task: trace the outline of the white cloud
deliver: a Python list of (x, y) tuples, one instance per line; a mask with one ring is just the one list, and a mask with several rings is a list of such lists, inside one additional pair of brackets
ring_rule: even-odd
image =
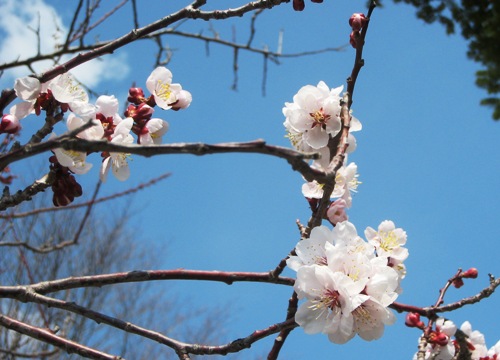
[[(31, 29), (39, 29), (40, 35), (40, 53), (50, 53), (64, 40), (68, 30), (57, 10), (42, 0), (0, 0), (1, 9), (0, 14), (0, 31), (6, 34), (0, 37), (0, 59), (2, 63), (25, 59), (38, 53), (38, 42), (37, 35)], [(125, 52), (118, 55), (107, 55), (100, 59), (93, 60), (70, 71), (82, 82), (89, 87), (96, 87), (102, 80), (121, 79), (129, 73), (129, 67), (126, 62), (127, 58)], [(26, 66), (6, 71), (1, 79), (4, 86), (13, 86), (9, 84), (5, 84), (5, 80), (13, 84), (15, 78), (28, 75), (29, 71)], [(35, 63), (33, 67), (36, 72), (42, 72), (54, 66), (53, 61), (48, 60)], [(66, 61), (71, 57), (67, 56), (61, 60)]]

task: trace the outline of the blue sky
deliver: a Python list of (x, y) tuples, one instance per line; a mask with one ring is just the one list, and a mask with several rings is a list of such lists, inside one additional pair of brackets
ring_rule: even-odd
[[(492, 120), (490, 110), (477, 105), (485, 94), (474, 86), (474, 73), (479, 67), (466, 58), (466, 42), (458, 36), (447, 37), (439, 25), (426, 25), (416, 19), (412, 7), (387, 3), (374, 11), (364, 52), (365, 64), (358, 79), (352, 109), (363, 124), (363, 130), (357, 134), (358, 148), (349, 160), (357, 163), (361, 182), (348, 214), (361, 235), (367, 226), (375, 227), (388, 218), (407, 231), (410, 256), (406, 263), (408, 271), (399, 302), (425, 306), (435, 303), (439, 290), (458, 268), (478, 267), (479, 278), (447, 293), (446, 302), (475, 294), (488, 284), (487, 273), (499, 275), (498, 246), (500, 194), (496, 179), (500, 178), (498, 160), (500, 153), (500, 125)], [(159, 268), (175, 268), (246, 271), (266, 271), (272, 269), (295, 245), (299, 237), (295, 219), (308, 222), (308, 206), (301, 194), (302, 177), (281, 160), (260, 155), (232, 154), (197, 157), (188, 155), (166, 156), (147, 159), (135, 157), (131, 165), (132, 178), (123, 184), (110, 177), (102, 193), (107, 194), (132, 186), (168, 171), (173, 175), (161, 184), (146, 190), (134, 198), (135, 219), (132, 224), (138, 241), (164, 252)], [(209, 57), (205, 56), (205, 43), (173, 36), (168, 42), (175, 51), (169, 66), (176, 81), (193, 94), (192, 106), (185, 111), (156, 113), (171, 124), (166, 142), (208, 142), (245, 141), (262, 138), (271, 144), (290, 146), (284, 136), (282, 108), (302, 86), (323, 80), (332, 88), (344, 83), (352, 68), (354, 52), (350, 47), (344, 51), (294, 59), (283, 59), (279, 66), (269, 62), (266, 97), (261, 96), (262, 56), (240, 52), (238, 92), (232, 91), (232, 50), (211, 44)], [(279, 30), (284, 29), (284, 53), (345, 45), (350, 31), (347, 21), (351, 13), (365, 11), (364, 1), (338, 1), (319, 4), (307, 3), (304, 13), (293, 12), (289, 3), (260, 15), (254, 45), (277, 48)], [(227, 341), (233, 340), (284, 319), (291, 288), (245, 284), (226, 285), (176, 282), (174, 289), (190, 299), (190, 305), (222, 304), (228, 307)], [(367, 342), (356, 339), (342, 346), (329, 343), (326, 335), (311, 336), (296, 328), (282, 351), (282, 359), (364, 359), (382, 356), (386, 359), (410, 358), (415, 351), (419, 332), (404, 326), (404, 316), (398, 315), (398, 323), (388, 328), (382, 340)], [(145, 80), (153, 68), (155, 51), (152, 43), (140, 42), (106, 57), (104, 69), (96, 77), (94, 91), (116, 95), (122, 102), (131, 83), (145, 87)], [(465, 308), (448, 315), (457, 325), (468, 319), (474, 328), (484, 333), (489, 347), (498, 341), (497, 323), (500, 298), (498, 294), (477, 305)], [(242, 19), (210, 23), (223, 39), (231, 39), (234, 24), (237, 41), (246, 43), (249, 16)], [(100, 34), (101, 40), (124, 34), (132, 28), (128, 10), (122, 10)], [(148, 1), (148, 11), (141, 11), (141, 25), (175, 10), (172, 2)], [(230, 358), (249, 359), (266, 354), (274, 339), (270, 337), (245, 352)], [(89, 194), (96, 179), (100, 158), (93, 156), (94, 170), (79, 178)], [(209, 24), (201, 20), (183, 24), (181, 30), (210, 34)], [(71, 12), (59, 1), (48, 2), (61, 9), (58, 13), (67, 27)], [(7, 74), (0, 81), (2, 88), (12, 86)], [(123, 271), (141, 267), (141, 258), (131, 268), (123, 263)], [(118, 72), (112, 61), (127, 62)], [(221, 1), (216, 4), (222, 8), (233, 2)], [(21, 163), (12, 168), (23, 174)], [(43, 6), (42, 1), (33, 1), (34, 6)]]

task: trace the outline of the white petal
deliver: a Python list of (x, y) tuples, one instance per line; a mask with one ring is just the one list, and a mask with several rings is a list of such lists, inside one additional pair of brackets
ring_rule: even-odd
[(36, 99), (40, 93), (41, 85), (38, 79), (31, 77), (20, 78), (16, 79), (14, 87), (16, 95), (23, 100), (31, 101)]

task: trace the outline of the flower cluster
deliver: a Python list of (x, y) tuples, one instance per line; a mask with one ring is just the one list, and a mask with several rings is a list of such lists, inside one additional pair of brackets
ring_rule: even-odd
[[(425, 359), (446, 360), (456, 359), (459, 352), (468, 351), (470, 360), (495, 360), (500, 359), (500, 340), (492, 347), (489, 350), (486, 345), (485, 339), (483, 334), (476, 330), (473, 331), (470, 323), (466, 320), (461, 326), (459, 330), (451, 320), (440, 318), (435, 321), (434, 329), (432, 329), (427, 337), (427, 345), (425, 349)], [(458, 341), (458, 332), (460, 332), (464, 341)], [(418, 359), (416, 353), (412, 359)], [(465, 350), (460, 347), (465, 343)], [(452, 339), (453, 335), (457, 339)]]
[[(356, 163), (347, 163), (338, 168), (329, 150), (339, 145), (343, 120), (341, 116), (343, 86), (331, 89), (322, 81), (316, 86), (306, 85), (293, 97), (293, 103), (285, 103), (283, 110), (288, 138), (296, 149), (303, 152), (317, 152), (322, 156), (310, 166), (325, 173), (335, 172), (335, 184), (330, 196), (330, 204), (324, 216), (334, 227), (333, 231), (324, 226), (313, 228), (309, 238), (303, 239), (297, 244), (294, 255), (288, 258), (287, 265), (298, 273), (294, 287), (299, 299), (304, 299), (295, 316), (295, 321), (308, 333), (326, 333), (332, 342), (341, 344), (347, 342), (357, 334), (366, 341), (382, 337), (385, 325), (394, 324), (395, 317), (388, 307), (394, 302), (401, 290), (400, 283), (406, 272), (403, 262), (408, 256), (408, 251), (404, 246), (406, 242), (406, 233), (391, 221), (383, 221), (377, 230), (368, 227), (365, 232), (366, 241), (359, 237), (353, 224), (349, 222), (345, 209), (352, 206), (352, 193), (356, 192), (359, 184)], [(324, 184), (313, 181), (303, 184), (302, 191), (313, 211), (317, 211), (319, 202), (324, 196)], [(353, 153), (357, 143), (351, 133), (347, 135), (347, 153)], [(350, 131), (361, 131), (360, 121), (350, 115)]]
[(387, 307), (394, 302), (401, 291), (400, 283), (405, 274), (403, 262), (409, 254), (403, 246), (406, 242), (406, 233), (389, 221), (382, 222), (377, 230), (368, 227), (364, 233), (368, 241), (363, 240), (358, 234), (353, 224), (347, 221), (340, 222), (331, 230), (325, 226), (316, 227), (312, 230), (309, 238), (301, 240), (296, 246), (295, 255), (288, 258), (287, 265), (298, 273), (294, 287), (299, 299), (304, 299), (295, 316), (295, 320), (308, 334), (325, 333), (332, 342), (340, 344), (347, 342), (357, 334), (366, 341), (381, 338), (385, 326), (395, 323), (395, 316)]
[[(178, 110), (188, 108), (193, 98), (188, 91), (182, 89), (182, 85), (172, 83), (172, 73), (164, 67), (157, 67), (146, 80), (146, 86), (152, 95), (146, 98), (141, 88), (130, 88), (128, 100), (130, 103), (125, 112), (123, 117), (119, 115), (119, 101), (113, 96), (103, 95), (98, 98), (94, 104), (90, 103), (86, 92), (68, 72), (44, 83), (33, 77), (17, 78), (14, 87), (17, 96), (24, 101), (13, 106), (9, 114), (3, 115), (0, 125), (0, 133), (15, 134), (21, 129), (20, 120), (33, 113), (39, 115), (45, 110), (47, 118), (52, 118), (54, 123), (61, 121), (68, 112), (66, 123), (68, 132), (81, 139), (107, 141), (117, 144), (127, 145), (135, 142), (131, 132), (137, 136), (137, 143), (143, 145), (161, 144), (162, 136), (167, 132), (169, 125), (166, 121), (153, 117), (155, 105), (165, 110)], [(54, 192), (53, 202), (57, 206), (67, 205), (83, 192), (74, 178), (72, 174), (86, 174), (93, 165), (86, 161), (87, 153), (54, 148), (54, 157), (50, 159), (52, 172), (57, 176), (52, 188)], [(118, 180), (125, 181), (130, 175), (128, 160), (131, 154), (102, 152), (101, 180), (105, 181), (110, 168)]]
[[(317, 152), (321, 155), (320, 159), (313, 162), (312, 167), (320, 171), (327, 172), (333, 171), (334, 163), (330, 162), (331, 157), (329, 144), (331, 140), (339, 136), (342, 128), (341, 112), (342, 106), (342, 94), (343, 86), (331, 89), (321, 80), (317, 86), (308, 85), (301, 88), (293, 98), (293, 103), (286, 103), (283, 112), (285, 118), (284, 125), (291, 143), (300, 152)], [(340, 168), (336, 173), (335, 186), (330, 198), (337, 199), (331, 203), (326, 215), (330, 222), (335, 225), (339, 221), (348, 220), (345, 209), (351, 207), (352, 201), (352, 192), (356, 192), (359, 184), (356, 163), (351, 163)], [(314, 181), (303, 184), (302, 192), (314, 210), (318, 202), (323, 196), (323, 184)], [(360, 131), (362, 127), (358, 119), (351, 115), (350, 124), (350, 132)], [(356, 141), (353, 135), (349, 133), (347, 153), (352, 153), (356, 147)]]

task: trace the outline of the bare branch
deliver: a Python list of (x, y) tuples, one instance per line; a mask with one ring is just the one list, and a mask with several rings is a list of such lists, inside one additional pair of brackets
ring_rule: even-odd
[(490, 274), (490, 285), (482, 290), (477, 294), (463, 299), (453, 303), (441, 306), (433, 307), (419, 307), (417, 306), (404, 304), (396, 302), (390, 305), (391, 308), (399, 312), (410, 312), (417, 313), (428, 318), (435, 318), (437, 313), (448, 312), (453, 311), (462, 307), (466, 305), (471, 305), (477, 303), (490, 296), (491, 296), (500, 285), (500, 278), (496, 279)]
[(283, 277), (272, 278), (269, 273), (249, 272), (202, 271), (196, 270), (175, 269), (177, 270), (146, 270), (87, 276), (75, 277), (38, 283), (25, 286), (0, 286), (0, 298), (12, 298), (24, 301), (30, 301), (30, 295), (32, 292), (40, 294), (46, 294), (59, 291), (87, 287), (99, 287), (123, 283), (165, 280), (196, 280), (222, 282), (230, 285), (236, 282), (256, 282), (269, 283), (289, 286), (293, 286), (295, 280), (291, 278)]
[(58, 336), (48, 329), (44, 329), (32, 326), (1, 314), (0, 315), (0, 325), (23, 334), (63, 349), (69, 353), (75, 353), (81, 356), (88, 358), (102, 360), (118, 360), (123, 358), (107, 354), (85, 346), (63, 338)]
[[(115, 193), (111, 195), (99, 198), (81, 203), (75, 204), (71, 204), (64, 207), (60, 207), (40, 208), (30, 211), (19, 213), (13, 213), (5, 215), (0, 213), (0, 218), (6, 219), (10, 219), (21, 218), (38, 214), (46, 212), (61, 211), (65, 211), (82, 207), (88, 206), (91, 204), (96, 204), (116, 199), (123, 196), (129, 195), (144, 189), (155, 184), (160, 181), (165, 179), (171, 175), (170, 171), (169, 173), (165, 173), (144, 183), (138, 185), (122, 192)], [(0, 246), (4, 245), (0, 241)]]
[[(3, 168), (14, 162), (57, 148), (86, 152), (98, 152), (105, 151), (110, 152), (135, 154), (148, 157), (164, 154), (185, 154), (202, 155), (222, 153), (258, 153), (278, 157), (287, 160), (294, 170), (300, 172), (308, 181), (325, 179), (325, 174), (310, 167), (304, 160), (318, 158), (318, 154), (305, 154), (283, 147), (268, 145), (262, 139), (244, 143), (222, 143), (218, 144), (186, 143), (169, 144), (153, 146), (131, 145), (122, 145), (104, 141), (89, 141), (72, 137), (72, 134), (67, 134), (42, 143), (24, 146), (0, 156), (0, 168)], [(16, 205), (30, 198), (37, 193), (46, 189), (52, 185), (53, 180), (50, 176), (46, 176), (23, 191), (12, 196), (8, 192), (8, 188), (0, 200), (0, 211)]]

